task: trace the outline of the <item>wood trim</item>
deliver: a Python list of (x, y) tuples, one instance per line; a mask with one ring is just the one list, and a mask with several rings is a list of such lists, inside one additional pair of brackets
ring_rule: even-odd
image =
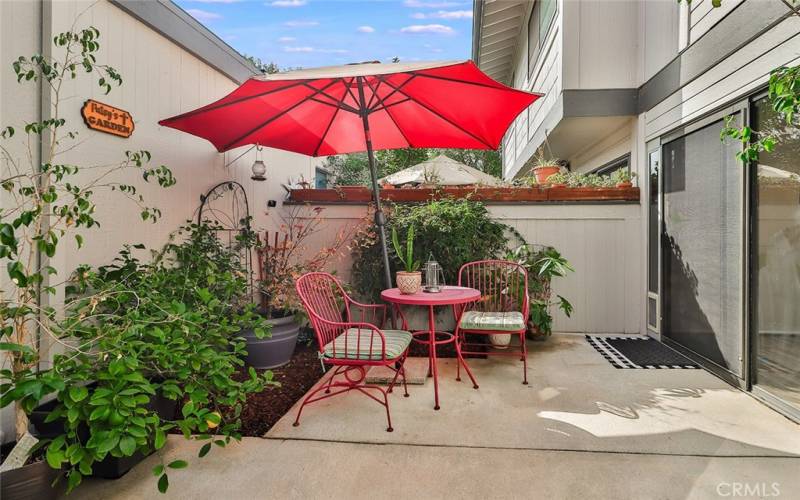
[[(640, 199), (640, 191), (638, 187), (622, 188), (579, 188), (557, 187), (549, 188), (527, 187), (447, 187), (434, 189), (428, 188), (406, 189), (384, 189), (380, 190), (381, 200), (404, 203), (415, 203), (448, 198), (462, 199), (467, 198), (475, 201), (488, 202), (594, 202), (599, 201), (634, 202), (638, 203)], [(372, 191), (366, 187), (356, 186), (343, 186), (332, 189), (306, 189), (292, 190), (289, 197), (289, 202), (332, 203), (369, 203), (372, 199)]]

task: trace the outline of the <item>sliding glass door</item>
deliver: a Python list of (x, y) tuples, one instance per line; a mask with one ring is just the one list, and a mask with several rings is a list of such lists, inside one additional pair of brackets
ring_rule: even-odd
[[(721, 115), (718, 119), (705, 122), (667, 137), (662, 143), (662, 196), (661, 271), (661, 333), (662, 337), (698, 355), (739, 378), (743, 378), (743, 264), (744, 232), (743, 227), (744, 169), (735, 156), (740, 147), (732, 141), (721, 142), (719, 135), (725, 123)], [(732, 115), (735, 123), (741, 120), (741, 111)]]
[(766, 99), (758, 99), (753, 106), (753, 129), (778, 139), (774, 151), (761, 153), (755, 171), (752, 202), (754, 212), (751, 250), (754, 309), (752, 342), (754, 387), (759, 388), (800, 412), (800, 130), (788, 126), (770, 107)]

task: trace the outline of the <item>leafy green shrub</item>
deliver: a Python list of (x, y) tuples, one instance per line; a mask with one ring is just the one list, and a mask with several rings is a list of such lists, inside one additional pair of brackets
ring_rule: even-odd
[[(442, 265), (446, 283), (453, 284), (457, 282), (459, 269), (465, 263), (503, 255), (509, 249), (509, 238), (517, 245), (523, 238), (511, 227), (492, 219), (485, 205), (479, 202), (466, 199), (444, 199), (417, 205), (395, 205), (387, 212), (387, 231), (391, 232), (396, 230), (401, 240), (406, 238), (409, 228), (414, 227), (414, 261), (426, 261), (430, 254)], [(376, 300), (384, 287), (380, 246), (375, 226), (371, 225), (358, 233), (352, 246), (354, 257), (352, 280), (357, 292), (366, 298)], [(392, 272), (398, 268), (399, 260), (392, 251)]]
[[(63, 354), (55, 356), (52, 370), (25, 372), (3, 389), (3, 406), (16, 399), (29, 413), (48, 393), (56, 393), (56, 405), (47, 421), (63, 421), (63, 433), (46, 443), (46, 459), (53, 468), (66, 468), (69, 490), (92, 472), (92, 465), (110, 455), (116, 457), (130, 456), (137, 452), (146, 454), (164, 447), (167, 432), (177, 428), (187, 438), (205, 441), (198, 455), (207, 455), (213, 444), (223, 447), (233, 439), (239, 440), (240, 412), (247, 395), (264, 389), (271, 381), (271, 372), (259, 375), (251, 368), (245, 381), (234, 381), (234, 375), (243, 364), (245, 341), (237, 333), (250, 328), (259, 336), (266, 335), (266, 324), (249, 303), (246, 279), (233, 253), (219, 244), (208, 226), (188, 225), (177, 234), (187, 239), (181, 243), (171, 242), (148, 263), (140, 262), (126, 247), (113, 264), (95, 270), (80, 268), (71, 284), (65, 319), (57, 324), (61, 339), (74, 347)], [(181, 410), (177, 416), (158, 415), (152, 404), (157, 396), (178, 402)], [(160, 492), (168, 488), (167, 468), (185, 468), (187, 461), (178, 460), (154, 467)]]
[(551, 284), (553, 278), (564, 277), (575, 270), (555, 248), (547, 246), (524, 244), (506, 254), (505, 259), (515, 262), (525, 267), (528, 272), (529, 316), (527, 323), (528, 335), (534, 338), (549, 336), (552, 332), (553, 317), (550, 312), (552, 306), (558, 306), (569, 318), (573, 311), (573, 305), (564, 297), (557, 295), (557, 300), (551, 300)]

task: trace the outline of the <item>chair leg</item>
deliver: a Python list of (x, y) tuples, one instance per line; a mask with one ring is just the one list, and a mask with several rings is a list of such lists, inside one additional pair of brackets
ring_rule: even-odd
[(525, 333), (523, 331), (520, 335), (522, 351), (523, 370), (523, 385), (528, 385), (527, 374), (527, 349)]
[(459, 331), (459, 337), (456, 338), (457, 367), (457, 372), (459, 376), (456, 380), (460, 380), (460, 367), (463, 363), (464, 368), (466, 372), (473, 384), (473, 389), (478, 389), (479, 386), (472, 372), (466, 362), (461, 351), (461, 346), (460, 337), (463, 337), (464, 333)]

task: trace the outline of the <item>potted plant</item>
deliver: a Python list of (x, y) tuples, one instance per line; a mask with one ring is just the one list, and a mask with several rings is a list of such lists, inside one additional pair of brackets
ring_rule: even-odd
[[(45, 304), (59, 302), (47, 297), (56, 294), (59, 281), (47, 260), (55, 256), (60, 243), (69, 239), (75, 241), (78, 247), (84, 244), (83, 232), (98, 225), (94, 195), (105, 189), (118, 193), (138, 204), (142, 219), (155, 222), (162, 215), (158, 209), (146, 205), (134, 186), (120, 182), (132, 169), (146, 181), (157, 181), (162, 188), (175, 184), (171, 171), (165, 166), (153, 167), (149, 165), (151, 155), (146, 151), (126, 151), (121, 161), (107, 165), (76, 165), (65, 163), (60, 155), (81, 145), (72, 141), (76, 132), (65, 129), (67, 123), (59, 106), (63, 93), (57, 91), (85, 72), (96, 76), (98, 84), (106, 94), (123, 81), (115, 69), (97, 62), (99, 31), (93, 27), (55, 34), (52, 56), (35, 55), (16, 59), (12, 65), (18, 82), (36, 84), (52, 90), (53, 98), (43, 120), (27, 123), (18, 130), (6, 123), (0, 128), (0, 170), (13, 173), (0, 179), (0, 185), (9, 195), (0, 220), (0, 252), (7, 274), (7, 284), (0, 293), (0, 315), (3, 319), (2, 350), (6, 361), (0, 374), (4, 383), (0, 385), (1, 406), (15, 405), (15, 434), (18, 446), (28, 431), (30, 414), (45, 396), (65, 389), (63, 378), (45, 376), (39, 369), (43, 354), (54, 342), (63, 343), (70, 354), (76, 353), (73, 346), (64, 340), (55, 319), (63, 312)], [(42, 442), (38, 452), (32, 455), (21, 446), (23, 465), (0, 472), (3, 498), (13, 498), (14, 492), (50, 491), (53, 475), (60, 467), (50, 460), (42, 461), (54, 446), (54, 442)], [(15, 154), (39, 143), (43, 146), (41, 158)], [(79, 478), (68, 473), (68, 483), (73, 486)]]
[(530, 299), (529, 314), (527, 322), (527, 337), (533, 340), (545, 340), (552, 332), (552, 324), (553, 320), (550, 310), (552, 306), (558, 306), (569, 318), (574, 308), (567, 299), (559, 295), (556, 301), (551, 301), (551, 282), (554, 277), (563, 277), (574, 270), (569, 263), (555, 248), (543, 246), (529, 245), (520, 246), (507, 254), (506, 259), (519, 263), (527, 269), (529, 277), (528, 282), (528, 291)]
[(398, 231), (394, 226), (392, 229), (392, 241), (395, 252), (405, 271), (396, 271), (396, 284), (402, 294), (414, 294), (420, 291), (422, 281), (421, 274), (419, 270), (421, 263), (419, 260), (414, 260), (413, 250), (414, 236), (414, 227), (412, 224), (408, 229), (406, 240), (406, 246), (404, 250), (399, 241)]
[(549, 159), (545, 158), (543, 150), (540, 148), (535, 156), (532, 170), (538, 184), (547, 184), (549, 177), (560, 172), (561, 171), (561, 167), (557, 159)]
[(621, 189), (628, 188), (632, 187), (632, 181), (636, 174), (635, 172), (632, 172), (627, 169), (622, 168), (613, 172), (610, 176), (614, 186)]
[(322, 271), (350, 240), (357, 227), (348, 226), (338, 232), (333, 241), (328, 245), (323, 245), (315, 254), (309, 251), (307, 242), (324, 229), (323, 209), (319, 207), (295, 206), (281, 212), (279, 229), (273, 232), (265, 231), (256, 243), (258, 275), (257, 286), (260, 304), (259, 311), (271, 326), (271, 337), (258, 339), (252, 332), (244, 332), (247, 343), (246, 363), (256, 368), (273, 368), (284, 365), (291, 360), (302, 323), (305, 319), (303, 315), (304, 310), (295, 290), (295, 279), (304, 273)]
[(548, 177), (547, 182), (551, 187), (556, 188), (562, 188), (567, 186), (568, 177), (568, 173), (564, 172), (559, 172), (554, 174), (553, 174)]

